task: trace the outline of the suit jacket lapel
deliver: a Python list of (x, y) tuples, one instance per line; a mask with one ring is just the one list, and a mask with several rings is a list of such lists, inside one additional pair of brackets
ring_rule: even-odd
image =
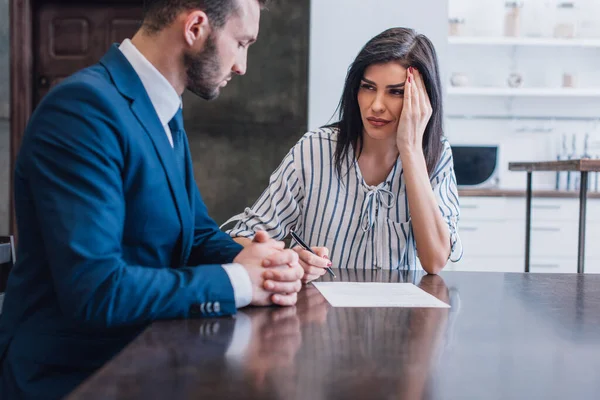
[(182, 265), (190, 252), (193, 236), (194, 220), (189, 199), (190, 194), (186, 188), (188, 184), (180, 177), (173, 150), (160, 121), (143, 85), (136, 72), (115, 44), (114, 44), (101, 61), (111, 75), (116, 87), (123, 95), (131, 100), (131, 110), (145, 130), (152, 141), (167, 177), (172, 195), (177, 208), (182, 228), (182, 244), (180, 258)]

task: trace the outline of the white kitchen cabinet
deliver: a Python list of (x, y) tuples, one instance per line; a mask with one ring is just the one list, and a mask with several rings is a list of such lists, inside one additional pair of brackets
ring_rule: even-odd
[[(449, 263), (445, 269), (459, 271), (479, 271), (522, 272), (524, 268), (525, 238), (525, 199), (521, 197), (461, 197), (461, 216), (459, 224), (459, 231), (463, 246), (463, 258), (457, 263)], [(558, 273), (576, 273), (578, 233), (579, 200), (575, 198), (533, 198), (532, 203), (531, 242), (531, 272)], [(600, 273), (600, 246), (594, 246), (594, 238), (600, 237), (600, 199), (589, 199), (587, 204), (586, 255), (585, 273)]]
[(524, 221), (525, 213), (524, 200), (518, 198), (496, 197), (460, 197), (461, 215), (461, 221), (488, 221), (503, 222), (509, 220)]
[(523, 257), (481, 257), (469, 255), (464, 257), (459, 263), (449, 263), (444, 270), (451, 271), (489, 272), (523, 272)]
[(481, 257), (512, 256), (524, 256), (524, 232), (523, 225), (515, 221), (500, 222), (480, 221), (463, 221), (461, 220), (459, 224), (459, 231), (465, 255)]
[[(530, 264), (530, 272), (535, 273), (574, 273), (577, 269), (577, 262), (576, 258), (570, 257), (566, 258), (558, 257), (531, 257)], [(522, 266), (521, 273), (523, 270), (524, 266)]]
[(475, 271), (518, 272), (523, 270), (524, 250), (524, 207), (515, 199), (504, 197), (460, 197), (461, 215), (459, 223), (459, 232), (463, 248), (463, 258), (457, 263), (449, 263), (445, 269), (459, 271)]
[(578, 233), (578, 228), (577, 219), (571, 222), (561, 221), (547, 221), (537, 220), (532, 218), (531, 231), (531, 253), (532, 257), (544, 257), (548, 256), (567, 257), (572, 257), (575, 262), (577, 255)]

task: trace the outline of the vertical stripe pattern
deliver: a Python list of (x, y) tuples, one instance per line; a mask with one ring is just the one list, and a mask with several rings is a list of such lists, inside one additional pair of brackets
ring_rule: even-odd
[[(286, 156), (270, 178), (268, 186), (253, 206), (233, 218), (237, 224), (227, 233), (233, 237), (253, 237), (256, 230), (265, 230), (281, 241), (293, 228), (310, 246), (324, 246), (330, 249), (330, 257), (335, 267), (350, 269), (415, 269), (418, 264), (416, 246), (400, 158), (385, 181), (378, 186), (369, 186), (365, 183), (353, 154), (349, 154), (342, 169), (342, 175), (339, 179), (333, 160), (337, 133), (336, 129), (324, 128), (305, 134)], [(443, 152), (437, 167), (429, 179), (441, 213), (447, 223), (451, 239), (451, 249), (450, 260), (457, 261), (462, 257), (462, 247), (458, 233), (458, 222), (460, 213), (459, 200), (450, 145), (444, 137)]]

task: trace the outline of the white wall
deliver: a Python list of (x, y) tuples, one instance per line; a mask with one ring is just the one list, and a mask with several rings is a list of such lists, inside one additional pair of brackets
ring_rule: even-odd
[[(466, 19), (464, 36), (503, 36), (504, 0), (425, 0), (421, 1), (395, 0), (313, 0), (311, 6), (308, 125), (311, 129), (330, 122), (339, 101), (347, 69), (362, 46), (373, 36), (390, 27), (403, 26), (414, 28), (428, 36), (435, 44), (440, 60), (443, 84), (448, 87), (449, 77), (456, 72), (466, 74), (472, 86), (506, 87), (507, 75), (516, 70), (524, 76), (524, 87), (560, 88), (562, 72), (571, 71), (577, 75), (577, 85), (581, 88), (600, 88), (600, 50), (592, 48), (575, 48), (488, 46), (460, 46), (448, 44), (448, 17), (457, 17)], [(592, 137), (590, 150), (593, 156), (600, 156), (600, 98), (550, 97), (546, 98), (472, 97), (446, 95), (444, 101), (446, 117), (445, 132), (452, 144), (490, 144), (500, 146), (500, 187), (512, 189), (524, 189), (526, 174), (508, 171), (508, 161), (554, 160), (563, 134), (569, 136), (569, 150), (572, 134), (577, 136), (578, 152), (582, 152), (584, 135), (588, 132)], [(536, 24), (541, 24), (545, 36), (549, 36), (556, 21), (552, 11), (539, 15), (536, 11), (544, 7), (554, 11), (557, 0), (525, 0), (521, 29), (523, 36), (529, 36)], [(549, 118), (544, 121), (493, 120), (485, 119), (457, 120), (449, 117), (457, 115), (537, 116)], [(534, 174), (534, 189), (553, 189), (555, 184), (555, 175), (551, 173)], [(578, 0), (582, 19), (594, 14), (600, 26), (600, 14), (590, 12), (582, 6), (595, 5), (600, 11), (600, 0)], [(564, 122), (551, 119), (556, 116), (598, 118), (593, 122), (576, 121)]]
[[(429, 37), (435, 45), (441, 65), (441, 70), (445, 72), (444, 63), (447, 54), (448, 10), (446, 0), (421, 0), (417, 1), (399, 0), (312, 0), (311, 5), (309, 86), (308, 128), (313, 129), (330, 122), (340, 99), (347, 70), (362, 47), (369, 39), (388, 28), (395, 27), (407, 27), (415, 29)], [(446, 82), (445, 75), (441, 81)]]

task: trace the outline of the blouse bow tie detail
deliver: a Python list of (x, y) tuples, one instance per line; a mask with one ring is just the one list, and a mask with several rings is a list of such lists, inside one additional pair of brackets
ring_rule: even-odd
[(394, 194), (389, 190), (382, 188), (376, 188), (368, 191), (364, 200), (361, 215), (361, 228), (366, 232), (370, 230), (375, 224), (376, 214), (377, 210), (382, 207), (389, 209), (395, 206), (396, 199)]

